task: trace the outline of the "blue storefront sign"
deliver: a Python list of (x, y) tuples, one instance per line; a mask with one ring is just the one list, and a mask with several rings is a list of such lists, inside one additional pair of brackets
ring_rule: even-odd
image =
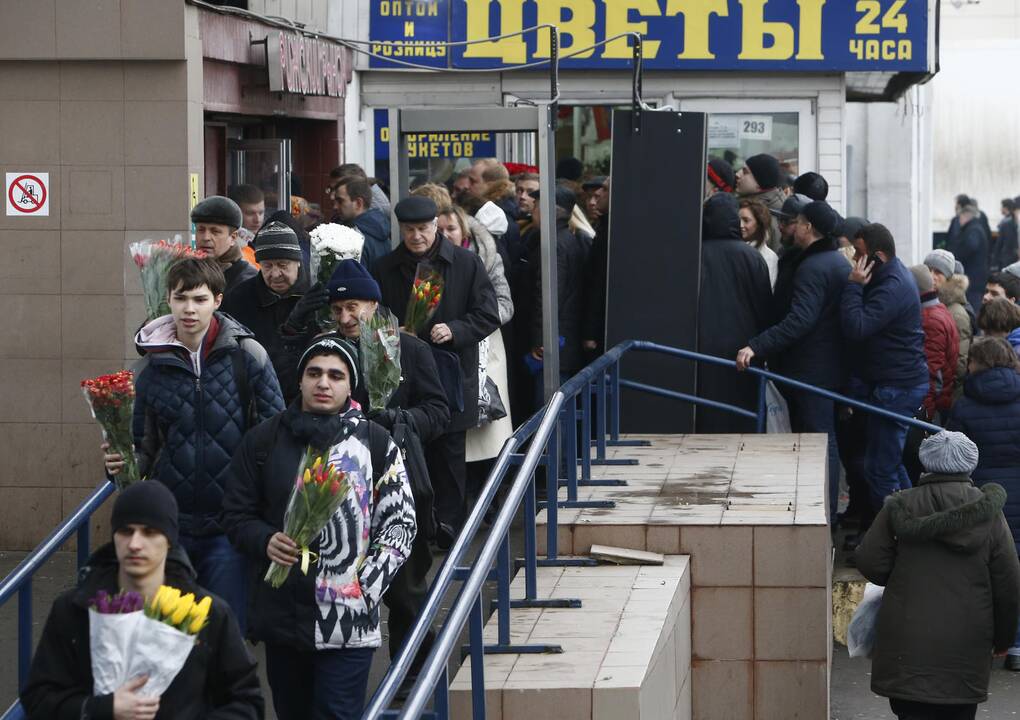
[(435, 67), (449, 67), (449, 50), (444, 44), (449, 38), (450, 0), (370, 0), (370, 49), (376, 55), (393, 60), (370, 57), (370, 68), (402, 69), (407, 67), (394, 60)]
[[(642, 35), (645, 67), (651, 70), (837, 71), (926, 71), (928, 67), (928, 0), (406, 0), (400, 2), (373, 1), (371, 37), (379, 46), (414, 63), (456, 68), (497, 68), (538, 62), (551, 56), (547, 31), (493, 40), (486, 39), (546, 23), (558, 26), (561, 35), (560, 66), (564, 69), (621, 69), (629, 67), (632, 53), (628, 37), (609, 40), (622, 33), (636, 32)], [(434, 43), (441, 38), (456, 41), (483, 41), (450, 47), (446, 57), (412, 56), (416, 53), (437, 53)], [(570, 53), (608, 40), (605, 44), (567, 58)], [(393, 67), (392, 63), (373, 61), (373, 67)], [(400, 20), (415, 20), (409, 29)], [(401, 15), (394, 16), (394, 6), (400, 6)], [(420, 12), (428, 27), (416, 19)]]
[[(428, 133), (407, 135), (408, 159), (446, 159), (492, 157), (496, 155), (495, 134), (490, 132), (456, 132), (452, 133)], [(374, 113), (375, 135), (375, 160), (386, 160), (390, 156), (389, 143), (388, 109), (376, 109)]]

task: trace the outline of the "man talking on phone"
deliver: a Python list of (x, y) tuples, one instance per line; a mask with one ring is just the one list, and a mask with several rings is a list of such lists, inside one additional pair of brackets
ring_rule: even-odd
[[(869, 388), (868, 403), (913, 418), (927, 392), (928, 382), (919, 296), (910, 272), (897, 257), (894, 238), (885, 226), (874, 223), (865, 226), (857, 233), (858, 245), (865, 253), (857, 260), (842, 294), (841, 322), (845, 339), (859, 348), (857, 371)], [(907, 432), (905, 425), (873, 415), (868, 418), (864, 474), (868, 484), (874, 513), (879, 511), (888, 495), (911, 486), (902, 458)]]

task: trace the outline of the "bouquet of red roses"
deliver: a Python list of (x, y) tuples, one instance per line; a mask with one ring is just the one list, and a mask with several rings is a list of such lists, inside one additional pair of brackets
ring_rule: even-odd
[[(347, 473), (324, 461), (325, 452), (318, 454), (309, 447), (305, 453), (285, 511), (283, 532), (301, 549), (301, 571), (306, 574), (313, 554), (308, 546), (319, 534), (342, 503), (350, 488)], [(291, 567), (272, 562), (263, 580), (275, 588), (281, 587), (289, 574)]]
[(444, 288), (444, 281), (440, 272), (427, 263), (420, 263), (417, 268), (406, 310), (404, 326), (410, 333), (417, 335), (432, 316), (441, 300)]
[(135, 454), (132, 427), (133, 408), (135, 392), (132, 371), (123, 370), (119, 372), (81, 381), (83, 393), (90, 407), (93, 416), (101, 426), (104, 438), (113, 453), (118, 453), (124, 458), (124, 468), (116, 476), (117, 486), (121, 489), (141, 479)]
[(170, 267), (176, 261), (185, 257), (193, 257), (202, 258), (206, 256), (205, 251), (195, 250), (181, 242), (181, 238), (178, 234), (171, 243), (165, 240), (154, 241), (148, 240), (132, 243), (129, 247), (133, 260), (141, 272), (141, 281), (146, 308), (147, 320), (152, 320), (170, 313), (166, 277)]

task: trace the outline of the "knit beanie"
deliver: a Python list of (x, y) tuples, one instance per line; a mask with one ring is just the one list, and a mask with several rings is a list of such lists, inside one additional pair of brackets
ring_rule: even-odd
[(111, 527), (113, 532), (132, 524), (137, 524), (158, 530), (166, 536), (171, 546), (178, 544), (179, 527), (178, 522), (178, 506), (172, 492), (160, 482), (155, 480), (147, 480), (132, 484), (119, 492), (113, 507), (111, 519)]
[(920, 295), (932, 292), (934, 288), (934, 282), (929, 268), (926, 265), (922, 264), (913, 266), (909, 269), (912, 273)]
[(718, 158), (713, 158), (709, 160), (707, 168), (707, 177), (710, 183), (720, 191), (727, 193), (733, 193), (735, 186), (735, 174), (731, 164), (722, 159)]
[(358, 359), (358, 352), (349, 341), (334, 333), (329, 333), (317, 337), (301, 356), (298, 366), (298, 376), (302, 378), (306, 366), (312, 357), (323, 355), (337, 355), (348, 365), (350, 376), (350, 386), (352, 394), (358, 387), (360, 379)]
[(258, 231), (254, 239), (255, 260), (259, 263), (269, 260), (295, 260), (300, 262), (303, 257), (296, 233), (290, 226), (278, 221), (272, 221)]
[(225, 196), (211, 196), (204, 199), (193, 208), (190, 216), (191, 222), (196, 224), (201, 223), (225, 225), (235, 229), (242, 227), (243, 223), (242, 213), (237, 203)]
[(778, 160), (773, 156), (766, 154), (760, 154), (748, 158), (745, 163), (762, 190), (776, 188), (780, 182), (780, 166)]
[(942, 249), (935, 249), (924, 258), (924, 264), (932, 270), (938, 271), (948, 279), (954, 275), (956, 262), (955, 256), (950, 251)]
[(372, 277), (361, 263), (352, 259), (345, 259), (336, 266), (327, 284), (330, 303), (348, 299), (381, 301), (381, 292), (377, 281)]
[(977, 466), (979, 458), (979, 452), (975, 443), (962, 433), (951, 431), (943, 431), (922, 441), (919, 450), (919, 458), (924, 469), (930, 473), (951, 474), (970, 474)]
[(814, 172), (806, 172), (798, 177), (793, 184), (794, 193), (805, 195), (816, 201), (826, 201), (829, 190), (828, 184), (824, 177), (818, 173)]

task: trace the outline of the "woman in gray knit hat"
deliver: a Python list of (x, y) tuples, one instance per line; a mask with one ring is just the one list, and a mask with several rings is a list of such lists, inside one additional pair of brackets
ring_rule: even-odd
[(978, 447), (962, 433), (945, 431), (923, 441), (918, 454), (926, 472), (917, 487), (890, 496), (856, 551), (857, 566), (869, 581), (886, 587), (877, 621), (872, 670), (872, 691), (889, 698), (892, 711), (902, 720), (975, 718), (978, 703), (986, 701), (992, 654), (1004, 654), (1013, 643), (1020, 612), (1020, 565), (1002, 510), (1007, 494), (994, 482), (977, 489), (969, 479), (978, 462)]

